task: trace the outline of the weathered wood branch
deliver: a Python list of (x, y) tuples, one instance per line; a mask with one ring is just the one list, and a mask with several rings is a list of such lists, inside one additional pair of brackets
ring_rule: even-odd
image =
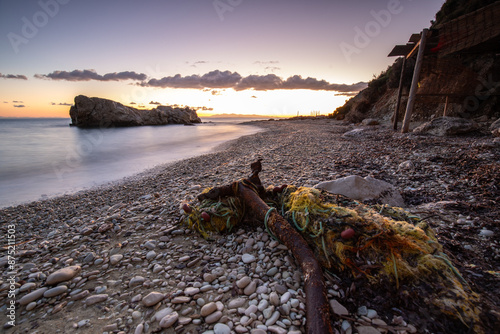
[(237, 196), (242, 200), (257, 220), (264, 222), (267, 215), (267, 227), (282, 243), (288, 247), (300, 265), (303, 273), (306, 298), (307, 333), (314, 334), (333, 333), (330, 318), (330, 308), (327, 297), (325, 283), (322, 269), (313, 252), (303, 237), (291, 226), (289, 222), (266, 204), (261, 197), (265, 195), (265, 192), (258, 175), (261, 170), (260, 160), (252, 164), (252, 174), (249, 179), (236, 182), (231, 185), (215, 188), (207, 193), (199, 195), (198, 198), (201, 202), (204, 198), (215, 199), (226, 196)]

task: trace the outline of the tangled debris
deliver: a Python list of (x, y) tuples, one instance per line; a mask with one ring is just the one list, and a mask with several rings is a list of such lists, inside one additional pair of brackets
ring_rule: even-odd
[[(301, 235), (307, 242), (325, 270), (335, 277), (347, 277), (351, 279), (364, 279), (368, 284), (382, 290), (387, 289), (400, 296), (412, 296), (414, 304), (431, 305), (429, 312), (449, 318), (455, 327), (480, 333), (484, 332), (480, 319), (479, 295), (472, 291), (461, 275), (444, 252), (433, 230), (423, 219), (400, 208), (383, 205), (366, 205), (339, 195), (333, 195), (313, 188), (289, 186), (270, 187), (260, 195), (272, 209), (268, 211), (263, 223), (271, 236), (278, 239), (268, 228), (268, 215), (273, 209), (279, 212)], [(217, 188), (208, 188), (199, 196), (200, 204), (191, 206), (184, 203), (183, 208), (186, 213), (185, 221), (189, 227), (197, 231), (207, 239), (211, 232), (229, 232), (245, 219), (245, 201), (234, 193), (221, 195)], [(218, 196), (206, 196), (215, 191)]]

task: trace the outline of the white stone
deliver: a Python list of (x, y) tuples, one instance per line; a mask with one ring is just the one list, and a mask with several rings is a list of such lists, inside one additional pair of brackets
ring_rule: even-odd
[(368, 176), (364, 178), (356, 175), (352, 175), (331, 181), (327, 181), (316, 184), (314, 188), (322, 189), (334, 194), (340, 194), (353, 199), (361, 201), (376, 200), (392, 206), (403, 207), (405, 206), (404, 200), (394, 186), (384, 181)]
[(254, 255), (246, 253), (242, 255), (242, 260), (245, 264), (249, 264), (250, 263), (255, 262), (256, 259)]

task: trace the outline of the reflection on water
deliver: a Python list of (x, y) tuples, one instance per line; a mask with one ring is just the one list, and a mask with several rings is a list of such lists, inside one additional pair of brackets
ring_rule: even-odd
[(206, 153), (222, 142), (258, 131), (258, 128), (222, 122), (189, 126), (177, 125), (98, 129), (80, 129), (68, 126), (69, 119), (0, 119), (0, 207), (23, 201), (38, 200), (43, 194), (49, 196), (72, 192), (129, 176), (160, 164), (166, 163)]

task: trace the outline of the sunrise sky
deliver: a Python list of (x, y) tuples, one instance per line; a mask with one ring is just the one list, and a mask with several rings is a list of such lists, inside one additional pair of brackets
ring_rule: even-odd
[(302, 0), (66, 0), (0, 0), (0, 117), (67, 117), (75, 96), (80, 94), (111, 99), (135, 107), (154, 108), (156, 104), (179, 104), (214, 109), (208, 113), (233, 113), (281, 116), (308, 115), (312, 111), (331, 112), (395, 60), (386, 56), (394, 45), (406, 43), (410, 35), (428, 27), (444, 0), (369, 0), (362, 1)]

